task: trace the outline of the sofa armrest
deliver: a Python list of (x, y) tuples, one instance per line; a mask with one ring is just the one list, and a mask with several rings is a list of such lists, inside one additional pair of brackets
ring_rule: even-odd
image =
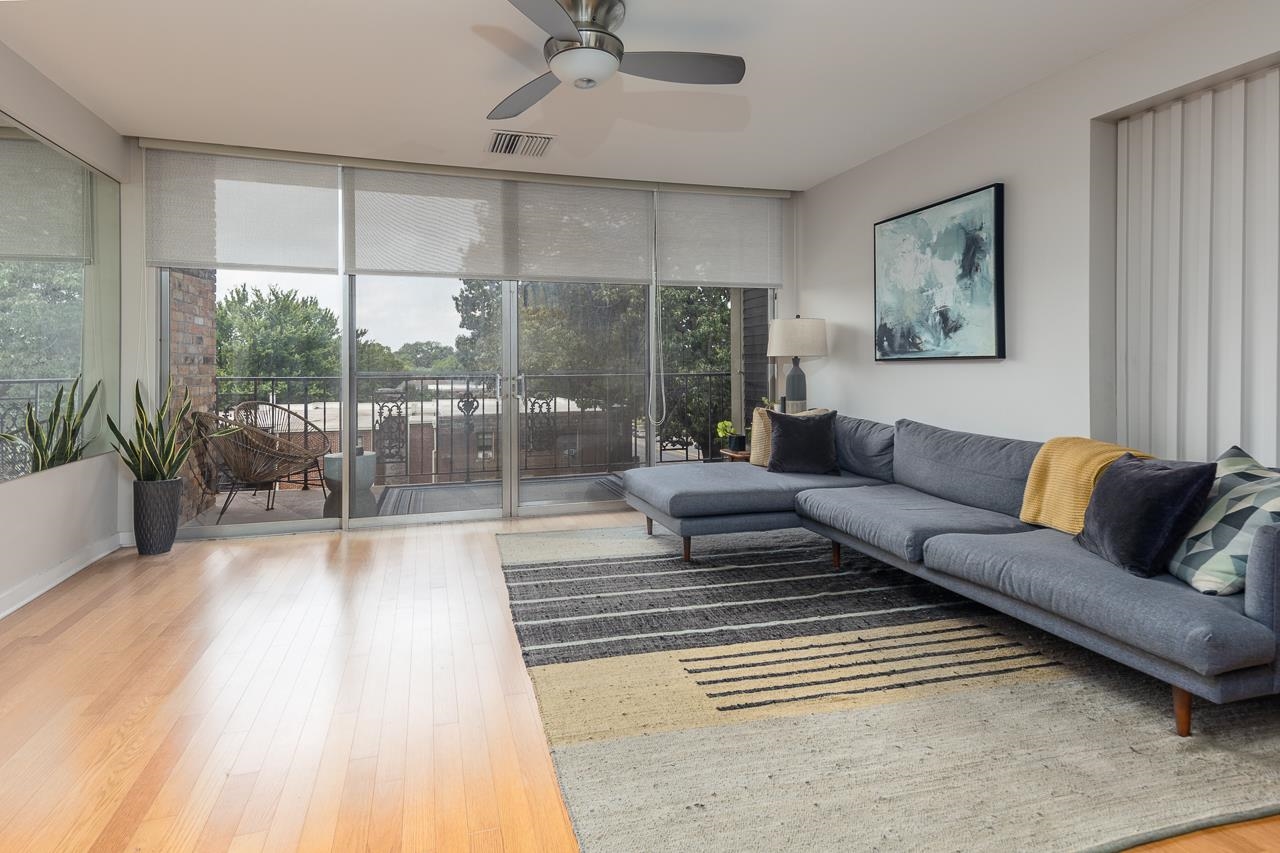
[(1280, 524), (1272, 524), (1259, 529), (1255, 535), (1246, 569), (1245, 593), (1245, 615), (1265, 625), (1275, 631), (1280, 625)]

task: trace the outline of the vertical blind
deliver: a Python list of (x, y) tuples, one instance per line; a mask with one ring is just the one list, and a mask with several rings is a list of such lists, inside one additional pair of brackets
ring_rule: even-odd
[(147, 250), (149, 265), (200, 268), (253, 268), (313, 272), (337, 272), (339, 252), (339, 169), (335, 166), (148, 149), (146, 160)]
[(92, 253), (92, 176), (87, 168), (41, 142), (10, 128), (0, 128), (0, 207), (0, 258), (89, 263)]
[(1280, 254), (1280, 69), (1273, 69), (1165, 104), (1118, 123), (1117, 264), (1117, 399), (1121, 441), (1164, 456), (1207, 460), (1236, 443), (1273, 466), (1280, 460)]
[[(664, 284), (775, 287), (783, 285), (783, 198), (583, 185), (332, 166), (152, 149), (147, 152), (148, 260), (152, 266), (263, 268), (331, 272), (338, 269), (339, 217), (345, 217), (347, 273), (554, 281), (647, 283), (655, 276)], [(338, 212), (341, 183), (344, 212)]]

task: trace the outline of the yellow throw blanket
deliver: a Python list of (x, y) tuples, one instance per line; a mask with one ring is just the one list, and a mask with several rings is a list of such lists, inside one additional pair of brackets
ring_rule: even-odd
[(1033, 462), (1025, 489), (1020, 518), (1024, 522), (1053, 528), (1071, 534), (1077, 534), (1083, 530), (1086, 509), (1097, 481), (1111, 464), (1126, 453), (1142, 458), (1149, 458), (1148, 454), (1114, 444), (1081, 437), (1056, 437), (1045, 442)]

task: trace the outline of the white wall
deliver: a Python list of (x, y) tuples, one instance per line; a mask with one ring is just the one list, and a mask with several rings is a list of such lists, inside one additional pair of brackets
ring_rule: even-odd
[(122, 136), (5, 45), (0, 42), (0, 109), (32, 130), (119, 181), (129, 179), (128, 145)]
[[(1093, 119), (1280, 51), (1280, 2), (1260, 1), (1215, 3), (1152, 33), (1034, 85), (989, 108), (882, 155), (808, 191), (800, 198), (799, 312), (829, 319), (832, 356), (807, 363), (809, 402), (884, 421), (907, 417), (957, 428), (1037, 439), (1062, 434), (1111, 435), (1115, 424), (1114, 393), (1104, 386), (1114, 367), (1114, 319), (1113, 252), (1114, 195), (1096, 197), (1114, 169), (1114, 146)], [(873, 362), (873, 222), (994, 181), (1005, 181), (1005, 291), (1008, 358), (1002, 362)]]
[[(120, 545), (118, 516), (120, 466), (114, 454), (100, 456), (0, 484), (0, 541), (3, 545), (3, 557), (0, 561), (0, 615), (6, 614)], [(5, 46), (0, 43), (0, 109), (39, 134), (120, 181), (130, 178), (129, 147), (125, 139)]]
[(104, 455), (0, 484), (0, 542), (4, 543), (0, 569), (0, 616), (5, 615), (120, 546), (116, 514), (117, 503), (118, 463), (114, 454)]

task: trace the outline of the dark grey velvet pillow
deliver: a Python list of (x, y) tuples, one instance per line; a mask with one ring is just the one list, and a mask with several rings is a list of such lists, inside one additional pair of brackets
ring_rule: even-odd
[(1203, 513), (1216, 473), (1215, 464), (1188, 465), (1135, 458), (1132, 454), (1125, 454), (1108, 468), (1098, 480), (1086, 511), (1084, 528), (1075, 541), (1088, 550), (1138, 576), (1151, 577), (1166, 571), (1175, 551)]
[(835, 443), (835, 411), (815, 416), (800, 416), (768, 411), (772, 427), (771, 454), (768, 470), (772, 472), (839, 475)]

